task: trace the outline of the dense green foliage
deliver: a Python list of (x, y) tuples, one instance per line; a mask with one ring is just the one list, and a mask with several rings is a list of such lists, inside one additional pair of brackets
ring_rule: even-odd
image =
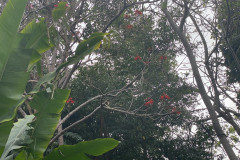
[[(114, 94), (126, 85), (141, 73), (130, 89), (123, 92), (116, 97), (105, 97), (100, 100), (95, 100), (90, 103), (83, 109), (74, 114), (63, 126), (66, 127), (90, 113), (101, 103), (105, 103), (112, 108), (115, 108), (125, 112), (120, 114), (118, 110), (109, 110), (106, 108), (84, 122), (78, 126), (73, 128), (65, 134), (65, 143), (70, 144), (74, 144), (81, 140), (86, 140), (103, 137), (112, 137), (122, 142), (117, 149), (106, 154), (102, 159), (136, 159), (140, 160), (151, 159), (162, 159), (166, 158), (173, 159), (212, 159), (211, 148), (214, 143), (213, 133), (211, 129), (209, 133), (204, 134), (205, 127), (203, 128), (199, 125), (199, 131), (195, 134), (191, 136), (191, 125), (185, 127), (184, 122), (194, 118), (187, 109), (193, 109), (195, 104), (197, 90), (187, 83), (174, 72), (175, 65), (176, 63), (174, 59), (177, 50), (173, 50), (170, 46), (173, 41), (175, 36), (166, 24), (166, 19), (160, 19), (158, 23), (162, 28), (155, 28), (150, 16), (135, 16), (130, 10), (116, 20), (112, 27), (112, 44), (110, 48), (102, 48), (99, 55), (99, 61), (89, 66), (80, 68), (77, 77), (72, 81), (71, 88), (72, 89), (71, 96), (75, 103), (67, 106), (63, 113), (63, 117), (87, 100), (100, 94)], [(152, 105), (146, 105), (146, 100), (149, 97), (154, 100)], [(161, 100), (160, 98), (164, 93), (168, 95), (170, 99)], [(131, 22), (134, 28), (129, 29), (125, 27)], [(185, 136), (181, 136), (180, 131), (185, 132), (190, 132)], [(181, 112), (179, 114), (173, 113), (174, 108)], [(135, 116), (127, 113), (135, 113)], [(143, 116), (148, 113), (151, 116)], [(128, 19), (124, 18), (127, 13)]]
[[(33, 0), (25, 1), (10, 0), (0, 2), (0, 56), (0, 146), (1, 160), (65, 159), (98, 160), (143, 160), (150, 159), (154, 160), (175, 159), (185, 160), (192, 159), (197, 160), (220, 159), (226, 155), (222, 150), (222, 146), (229, 157), (236, 157), (232, 148), (238, 149), (240, 130), (238, 124), (240, 115), (236, 106), (240, 106), (239, 81), (240, 59), (239, 35), (240, 31), (238, 14), (240, 3), (236, 0), (217, 1), (207, 0), (202, 1), (174, 0), (152, 0), (148, 1), (138, 0), (75, 0), (63, 1)], [(210, 33), (215, 42), (210, 43)]]
[(240, 73), (239, 75), (240, 69), (240, 64), (239, 60), (240, 56), (240, 36), (239, 38), (240, 30), (239, 9), (240, 5), (239, 1), (222, 1), (222, 4), (218, 11), (219, 15), (219, 28), (222, 30), (223, 34), (223, 42), (220, 48), (221, 48), (223, 55), (225, 59), (224, 64), (228, 69), (227, 72), (228, 78), (228, 82), (231, 83), (240, 82)]

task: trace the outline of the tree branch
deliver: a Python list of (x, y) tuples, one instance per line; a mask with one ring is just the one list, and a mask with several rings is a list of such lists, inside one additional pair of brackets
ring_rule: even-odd
[[(236, 124), (231, 115), (221, 103), (219, 98), (220, 94), (218, 90), (216, 82), (218, 81), (215, 79), (214, 78), (212, 70), (210, 68), (208, 58), (209, 60), (208, 53), (208, 49), (206, 41), (201, 31), (192, 15), (190, 15), (190, 17), (194, 24), (200, 36), (204, 46), (205, 56), (205, 65), (207, 70), (213, 87), (215, 94), (214, 103), (216, 107), (216, 110), (222, 118), (224, 118), (227, 122), (233, 126), (233, 127), (237, 132), (240, 136), (240, 129), (238, 125)], [(224, 109), (225, 112), (221, 111), (220, 108), (220, 107)]]
[(238, 159), (235, 154), (221, 127), (218, 119), (213, 106), (210, 100), (204, 87), (204, 85), (198, 69), (198, 68), (193, 52), (189, 43), (187, 39), (184, 34), (180, 31), (170, 14), (167, 9), (167, 4), (167, 0), (163, 1), (166, 5), (162, 7), (162, 10), (169, 22), (171, 26), (178, 35), (187, 53), (193, 72), (194, 78), (195, 76), (196, 81), (199, 91), (204, 103), (207, 108), (215, 130), (219, 139), (228, 155), (229, 158), (233, 160), (237, 160)]
[(27, 115), (21, 107), (19, 107), (18, 110), (21, 114), (24, 118), (26, 115)]
[(152, 3), (160, 1), (161, 0), (156, 0), (152, 1), (148, 0), (147, 1), (137, 2), (127, 5), (124, 0), (124, 6), (123, 7), (116, 16), (112, 19), (110, 21), (105, 27), (102, 31), (102, 32), (106, 32), (108, 28), (121, 14), (128, 8), (134, 5), (136, 5), (148, 3)]
[(78, 124), (82, 122), (90, 117), (98, 111), (102, 106), (101, 105), (98, 107), (93, 111), (89, 114), (83, 118), (75, 122), (69, 126), (65, 128), (54, 137), (53, 137), (49, 143), (50, 146), (54, 141), (55, 141), (63, 134), (67, 131), (69, 130)]

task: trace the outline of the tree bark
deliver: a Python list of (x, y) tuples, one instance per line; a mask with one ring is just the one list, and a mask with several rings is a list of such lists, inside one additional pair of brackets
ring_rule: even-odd
[(164, 1), (165, 5), (165, 7), (163, 4), (162, 10), (169, 22), (171, 26), (178, 35), (186, 51), (192, 68), (193, 74), (195, 78), (200, 94), (207, 109), (209, 113), (215, 131), (220, 141), (228, 156), (231, 160), (236, 160), (238, 159), (233, 150), (226, 136), (223, 131), (218, 119), (217, 115), (213, 106), (210, 100), (204, 87), (204, 85), (202, 79), (198, 70), (198, 68), (193, 51), (186, 37), (176, 24), (170, 14), (167, 9), (167, 0)]
[[(58, 142), (59, 146), (64, 144), (63, 135), (62, 135), (58, 137)], [(58, 128), (58, 133), (61, 133), (62, 131), (62, 124), (60, 124)], [(59, 120), (60, 123), (61, 119), (61, 117)]]
[[(191, 19), (199, 34), (203, 43), (205, 55), (205, 65), (213, 87), (215, 94), (214, 100), (215, 108), (215, 109), (221, 117), (225, 120), (230, 124), (231, 124), (234, 129), (235, 129), (239, 136), (240, 134), (240, 128), (234, 120), (232, 116), (226, 108), (221, 103), (219, 98), (220, 94), (217, 87), (217, 79), (215, 78), (214, 77), (213, 73), (210, 67), (209, 61), (209, 55), (208, 50), (207, 43), (200, 29), (197, 24), (196, 20), (194, 18), (191, 14), (189, 14)], [(220, 109), (221, 107), (223, 110), (223, 111)]]

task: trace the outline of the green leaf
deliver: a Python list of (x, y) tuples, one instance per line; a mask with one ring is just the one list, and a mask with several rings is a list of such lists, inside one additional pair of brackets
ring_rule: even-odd
[(34, 20), (27, 25), (21, 32), (22, 34), (26, 35), (28, 39), (27, 41), (26, 48), (32, 48), (36, 50), (40, 54), (45, 52), (51, 48), (52, 46), (53, 48), (53, 44), (50, 42), (46, 25), (44, 21), (44, 18), (43, 18), (38, 22), (35, 21), (37, 20)]
[(0, 122), (6, 121), (12, 119), (13, 115), (15, 109), (16, 111), (16, 104), (21, 98), (27, 82), (29, 75), (29, 73), (25, 72), (30, 61), (33, 52), (30, 50), (19, 49), (15, 51), (14, 56), (10, 56), (4, 72), (3, 75), (0, 80), (0, 110), (1, 108), (0, 117)]
[[(78, 46), (76, 49), (76, 55), (78, 55), (82, 60), (88, 53), (89, 52), (92, 52), (95, 48), (96, 50), (96, 46), (98, 46), (102, 39), (103, 41), (104, 36), (107, 35), (108, 35), (108, 33), (104, 33), (96, 32), (98, 33), (93, 33), (87, 40), (83, 40)], [(87, 52), (85, 51), (89, 51)]]
[(43, 73), (42, 68), (42, 66), (41, 61), (38, 61), (36, 65), (37, 69), (38, 76), (41, 78), (43, 76), (42, 71)]
[(49, 72), (49, 73), (43, 76), (34, 87), (32, 91), (31, 90), (30, 94), (37, 93), (39, 90), (42, 84), (47, 83), (45, 82), (49, 82), (54, 79), (57, 74), (56, 72)]
[(24, 37), (24, 44), (21, 44), (22, 47), (24, 45), (25, 48), (31, 48), (36, 50), (36, 51), (32, 56), (30, 63), (28, 67), (28, 71), (30, 71), (35, 64), (41, 59), (41, 55), (40, 54), (45, 52), (51, 48), (52, 46), (53, 48), (53, 43), (50, 42), (50, 38), (48, 35), (48, 31), (46, 25), (43, 18), (42, 17), (38, 23), (36, 20), (34, 20), (27, 25), (21, 32), (20, 34)]
[(34, 159), (31, 155), (27, 155), (29, 154), (24, 150), (22, 150), (17, 156), (15, 159), (16, 160), (34, 160)]
[(236, 143), (240, 141), (239, 140), (238, 137), (234, 136), (229, 137)]
[(18, 34), (15, 38), (13, 44), (13, 48), (14, 47), (6, 65), (6, 67), (0, 80), (0, 106), (1, 110), (0, 115), (0, 122), (7, 121), (11, 119), (12, 119), (15, 114), (16, 109), (18, 101), (22, 98), (22, 95), (26, 86), (29, 75), (29, 74), (30, 73), (26, 72), (28, 67), (33, 63), (39, 59), (38, 55), (40, 55), (33, 49), (25, 49), (20, 47), (25, 47), (26, 41), (26, 37), (21, 34)]
[(0, 124), (0, 155), (1, 155), (5, 147), (5, 145), (9, 136), (9, 134), (11, 130), (11, 129), (13, 126), (13, 120), (5, 122), (4, 122)]
[[(76, 50), (76, 55), (68, 59), (68, 61), (59, 66), (55, 72), (51, 72), (42, 77), (34, 87), (30, 94), (37, 93), (39, 90), (41, 85), (47, 82), (49, 82), (54, 79), (57, 74), (62, 68), (77, 62), (80, 60), (84, 59), (85, 56), (91, 53), (95, 50), (98, 49), (101, 43), (101, 40), (105, 37), (103, 36), (108, 35), (108, 33), (93, 33), (90, 38), (81, 42), (78, 46)], [(37, 67), (40, 68), (40, 66)]]
[(235, 130), (232, 126), (228, 129), (229, 133), (235, 133)]
[(12, 119), (16, 111), (17, 103), (21, 98), (23, 93), (26, 86), (29, 75), (28, 71), (32, 68), (35, 63), (40, 60), (41, 57), (38, 52), (42, 53), (48, 49), (51, 45), (47, 42), (47, 29), (42, 19), (38, 24), (34, 21), (29, 24), (21, 33), (17, 33), (18, 28), (22, 15), (25, 5), (27, 1), (25, 0), (20, 2), (15, 0), (9, 0), (0, 18), (0, 46), (1, 48), (0, 53), (1, 57), (0, 62), (0, 107), (1, 110), (0, 115), (0, 122), (8, 121), (8, 120)]
[(59, 2), (57, 6), (52, 12), (52, 16), (54, 20), (55, 21), (59, 20), (62, 16), (64, 16), (66, 12), (67, 6), (66, 7), (67, 2), (60, 2), (60, 4)]
[(16, 160), (27, 160), (27, 154), (25, 150), (22, 150), (17, 156), (15, 159)]
[(99, 156), (113, 149), (117, 146), (119, 142), (118, 141), (111, 138), (106, 138), (102, 139), (96, 139), (94, 140), (81, 142), (75, 145), (62, 145), (59, 147), (55, 149), (48, 155), (43, 159), (46, 160), (61, 159), (68, 160), (89, 160), (91, 159), (87, 157), (87, 155), (98, 156)]
[(0, 51), (1, 58), (0, 59), (0, 80), (5, 70), (6, 65), (9, 57), (12, 52), (12, 47), (13, 43), (12, 43), (17, 33), (20, 22), (25, 8), (26, 4), (28, 0), (20, 0), (22, 1), (16, 0), (9, 0), (4, 9), (0, 17), (0, 43), (1, 41), (0, 46), (1, 50)]
[(14, 150), (20, 149), (24, 147), (24, 145), (31, 143), (31, 140), (29, 134), (28, 136), (28, 131), (32, 128), (27, 125), (31, 122), (33, 121), (34, 115), (28, 115), (23, 119), (19, 119), (18, 122), (14, 123), (14, 127), (12, 128), (3, 153), (1, 157), (1, 160), (9, 160), (16, 156), (17, 152), (11, 152)]
[(29, 65), (27, 71), (30, 72), (36, 63), (42, 58), (40, 54), (38, 52), (34, 52), (32, 55)]
[(41, 92), (37, 93), (33, 98), (33, 99), (30, 103), (31, 107), (37, 110), (36, 116), (36, 120), (31, 124), (34, 128), (34, 129), (31, 134), (33, 141), (30, 148), (34, 158), (37, 159), (37, 158), (41, 158), (49, 143), (53, 135), (57, 125), (60, 117), (60, 113), (62, 110), (70, 93), (70, 90), (62, 90), (58, 89), (53, 92), (54, 93)]
[[(27, 53), (22, 49), (16, 49), (16, 43), (20, 39), (16, 39), (17, 35), (18, 28), (20, 23), (27, 0), (20, 1), (18, 0), (9, 0), (4, 9), (0, 17), (0, 49), (1, 47), (0, 54), (1, 55), (0, 62), (0, 107), (1, 111), (0, 116), (0, 122), (6, 121), (12, 119), (12, 111), (16, 109), (12, 107), (20, 99), (23, 92), (25, 88), (28, 77), (28, 73), (25, 72), (27, 68), (23, 68), (28, 65), (30, 58), (31, 54)], [(18, 61), (15, 60), (18, 59)]]
[[(1, 130), (0, 135), (0, 156), (1, 154), (2, 153), (5, 146), (5, 142), (6, 143), (12, 127), (13, 125), (13, 120), (9, 121), (8, 121), (0, 124), (0, 132)], [(13, 108), (15, 108), (14, 112), (13, 110), (14, 114), (13, 115), (15, 116), (18, 105), (19, 107), (23, 102), (24, 104), (24, 101), (30, 96), (25, 96), (24, 98), (23, 96)]]
[(65, 63), (64, 63), (58, 67), (57, 72), (61, 70), (62, 68), (75, 63), (79, 61), (79, 60), (83, 60), (85, 56), (91, 53), (95, 50), (99, 48), (102, 41), (105, 35), (108, 35), (108, 33), (102, 33), (96, 32), (98, 33), (93, 33), (90, 38), (87, 39), (82, 41), (78, 46), (76, 49), (75, 54), (73, 57), (68, 58), (67, 62)]

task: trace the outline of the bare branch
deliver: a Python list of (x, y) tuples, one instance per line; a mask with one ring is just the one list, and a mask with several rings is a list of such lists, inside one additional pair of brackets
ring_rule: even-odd
[[(162, 11), (163, 11), (171, 26), (178, 35), (187, 53), (193, 72), (193, 74), (196, 80), (199, 91), (204, 103), (207, 108), (210, 115), (211, 121), (212, 119), (213, 126), (216, 132), (218, 137), (222, 144), (230, 159), (237, 160), (237, 158), (229, 142), (226, 137), (220, 124), (216, 113), (214, 108), (210, 100), (204, 87), (204, 85), (198, 69), (198, 67), (194, 56), (193, 51), (185, 35), (180, 31), (170, 14), (167, 9), (167, 4), (167, 0), (163, 1), (166, 5), (166, 6), (162, 7)], [(206, 51), (205, 54), (207, 53)]]
[(98, 107), (93, 111), (89, 114), (83, 118), (75, 122), (69, 126), (64, 129), (54, 137), (53, 137), (49, 143), (50, 146), (54, 141), (55, 141), (63, 134), (67, 131), (69, 130), (78, 124), (82, 122), (90, 117), (98, 111), (102, 106), (101, 105)]
[(177, 112), (171, 112), (163, 114), (159, 113), (144, 114), (139, 114), (135, 112), (123, 110), (111, 107), (108, 105), (106, 103), (104, 107), (103, 105), (103, 108), (109, 110), (118, 112), (126, 114), (131, 115), (142, 117), (150, 117), (154, 116), (163, 117), (169, 115), (175, 114)]
[(189, 11), (187, 10), (189, 10), (187, 5), (188, 5), (186, 1), (184, 1), (184, 13), (182, 19), (181, 19), (179, 27), (182, 32), (183, 30), (184, 24), (187, 17), (188, 17)]

